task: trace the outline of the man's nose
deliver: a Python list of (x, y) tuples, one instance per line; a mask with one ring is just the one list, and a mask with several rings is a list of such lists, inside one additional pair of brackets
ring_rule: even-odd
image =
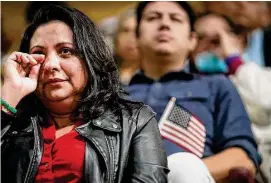
[(167, 16), (163, 16), (162, 18), (161, 16), (160, 26), (160, 30), (165, 29), (170, 29), (170, 18)]

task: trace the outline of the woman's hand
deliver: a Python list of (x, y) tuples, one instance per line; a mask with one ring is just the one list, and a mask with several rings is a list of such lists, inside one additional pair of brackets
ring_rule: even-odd
[(6, 61), (3, 66), (3, 77), (2, 96), (3, 100), (4, 100), (14, 107), (18, 104), (21, 99), (35, 90), (37, 86), (40, 67), (42, 62), (44, 61), (45, 56), (40, 54), (30, 54), (19, 52), (13, 52)]
[(226, 31), (221, 29), (217, 29), (217, 32), (220, 39), (220, 45), (222, 52), (222, 56), (224, 59), (230, 56), (238, 54), (239, 56), (241, 48), (241, 43), (238, 39), (237, 35), (232, 34), (234, 33), (226, 32)]

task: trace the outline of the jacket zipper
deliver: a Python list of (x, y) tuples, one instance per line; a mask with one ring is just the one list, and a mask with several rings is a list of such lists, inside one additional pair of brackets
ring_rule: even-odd
[[(96, 141), (90, 138), (89, 138), (80, 132), (79, 130), (75, 129), (80, 135), (84, 137), (90, 141), (93, 146), (94, 144), (94, 146), (101, 154), (103, 158), (105, 158), (103, 154), (102, 154), (98, 145)], [(110, 181), (107, 183), (111, 183), (110, 173), (109, 170), (109, 166), (107, 165), (105, 160), (104, 159), (105, 166), (106, 164), (107, 174), (106, 172), (107, 177), (106, 175), (108, 181)]]
[(108, 146), (111, 151), (110, 155), (113, 156), (109, 159), (111, 159), (111, 167), (113, 171), (113, 175), (112, 178), (109, 174), (110, 180), (109, 178), (109, 183), (110, 183), (114, 180), (116, 171), (115, 168), (115, 164), (114, 160), (115, 156), (113, 146), (112, 148), (113, 143), (111, 141), (111, 137), (107, 137), (107, 135), (105, 138)]
[[(118, 160), (119, 160), (117, 157), (116, 153), (115, 152), (114, 137), (110, 136), (108, 137), (109, 147), (110, 149), (111, 147), (112, 155), (113, 157), (111, 162), (112, 164), (112, 168), (114, 171), (112, 178), (112, 182), (116, 182), (117, 177), (118, 179), (117, 175), (117, 172), (120, 166), (119, 164), (118, 166)], [(120, 141), (119, 140), (119, 136), (116, 137), (116, 142)], [(119, 146), (117, 146), (116, 149), (120, 149), (119, 148)], [(116, 150), (118, 151), (120, 150)], [(116, 159), (118, 159), (117, 161)], [(106, 138), (107, 140), (107, 137)], [(120, 155), (120, 152), (119, 153)]]

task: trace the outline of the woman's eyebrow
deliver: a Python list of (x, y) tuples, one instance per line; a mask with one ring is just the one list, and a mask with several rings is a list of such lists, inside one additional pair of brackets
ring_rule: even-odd
[[(72, 42), (61, 42), (59, 43), (58, 43), (54, 46), (57, 47), (58, 47), (64, 44), (74, 45), (73, 44)], [(43, 48), (45, 47), (40, 45), (37, 45), (33, 46), (30, 50), (30, 51), (35, 48), (45, 49)]]
[(58, 47), (64, 44), (68, 44), (73, 46), (73, 43), (71, 42), (62, 42), (58, 43), (54, 46), (57, 47)]

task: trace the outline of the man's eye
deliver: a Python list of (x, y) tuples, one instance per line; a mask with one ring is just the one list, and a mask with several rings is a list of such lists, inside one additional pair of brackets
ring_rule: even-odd
[(153, 16), (149, 17), (147, 17), (147, 20), (150, 21), (157, 19), (157, 17)]
[(178, 18), (173, 18), (173, 20), (178, 22), (181, 23), (183, 22), (183, 20)]
[(182, 18), (182, 17), (174, 15), (170, 16), (171, 20), (181, 23), (185, 20)]

